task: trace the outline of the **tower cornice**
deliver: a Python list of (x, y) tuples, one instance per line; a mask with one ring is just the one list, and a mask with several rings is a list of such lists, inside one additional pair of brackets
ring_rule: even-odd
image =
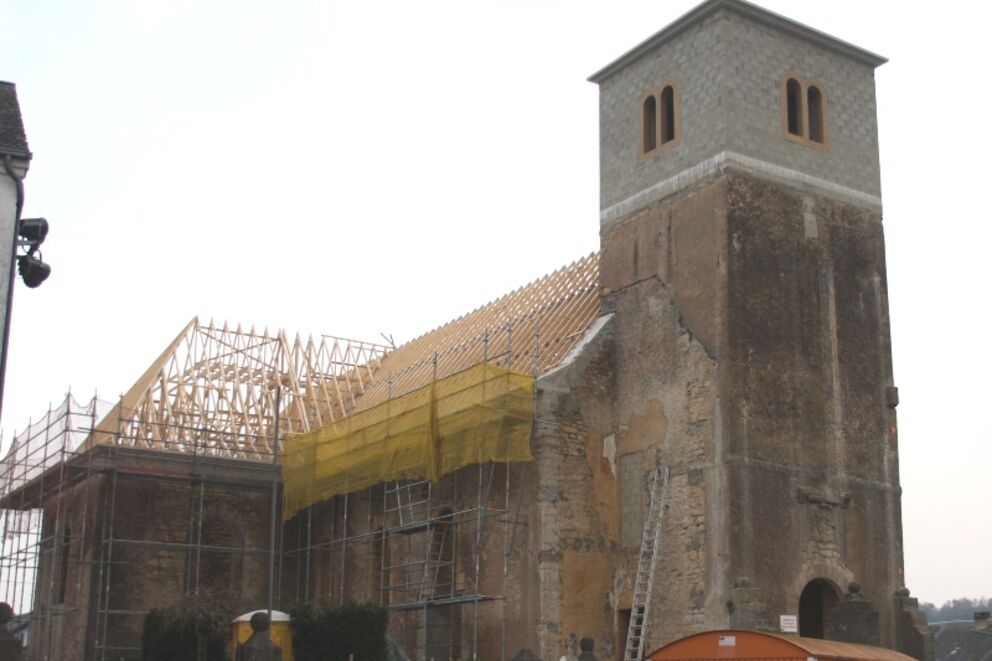
[(730, 11), (780, 31), (814, 43), (829, 50), (875, 68), (887, 62), (886, 58), (743, 0), (708, 0), (687, 13), (589, 77), (588, 81), (599, 84), (630, 63), (671, 40), (683, 32), (721, 10)]

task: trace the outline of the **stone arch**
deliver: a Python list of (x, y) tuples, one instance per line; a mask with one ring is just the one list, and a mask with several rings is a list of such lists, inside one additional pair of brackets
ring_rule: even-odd
[(237, 600), (241, 597), (244, 568), (245, 538), (243, 529), (237, 518), (221, 508), (210, 507), (205, 509), (193, 531), (188, 568), (187, 584), (191, 593), (209, 595), (223, 600), (232, 599)]
[(820, 577), (812, 580), (807, 583), (800, 594), (798, 611), (799, 619), (799, 635), (805, 637), (825, 639), (830, 638), (831, 628), (831, 618), (840, 601), (841, 591), (832, 580)]

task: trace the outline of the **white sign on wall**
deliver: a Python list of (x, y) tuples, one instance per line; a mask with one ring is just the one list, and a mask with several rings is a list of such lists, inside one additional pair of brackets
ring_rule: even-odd
[(798, 633), (798, 615), (780, 615), (780, 631), (788, 633)]

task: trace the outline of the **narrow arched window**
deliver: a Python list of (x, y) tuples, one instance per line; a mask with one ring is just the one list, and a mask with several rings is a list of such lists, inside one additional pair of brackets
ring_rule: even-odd
[(809, 132), (808, 136), (810, 140), (821, 144), (824, 142), (823, 119), (823, 106), (822, 95), (819, 89), (815, 86), (810, 85), (807, 91), (807, 99), (808, 121)]
[(657, 101), (654, 95), (649, 95), (644, 101), (642, 109), (642, 133), (643, 137), (642, 146), (642, 150), (645, 154), (653, 150), (657, 147)]
[(672, 86), (668, 85), (661, 91), (661, 143), (665, 144), (675, 139), (675, 115), (674, 90)]
[(802, 136), (803, 132), (801, 107), (802, 103), (801, 84), (795, 79), (791, 78), (786, 82), (787, 112), (787, 129), (790, 134)]

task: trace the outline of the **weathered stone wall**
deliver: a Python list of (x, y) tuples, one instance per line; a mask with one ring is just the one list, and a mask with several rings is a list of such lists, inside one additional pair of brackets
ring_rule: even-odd
[[(722, 197), (715, 190), (705, 189), (643, 211), (603, 237), (602, 282), (608, 292), (605, 305), (617, 312), (617, 370), (616, 399), (619, 454), (640, 451), (645, 455), (645, 473), (656, 462), (670, 467), (670, 488), (664, 519), (662, 557), (656, 576), (651, 619), (645, 648), (652, 649), (680, 636), (712, 625), (725, 626), (724, 600), (711, 587), (719, 567), (714, 564), (718, 541), (711, 514), (719, 511), (720, 481), (714, 474), (715, 447), (712, 440), (718, 428), (716, 390), (716, 360), (720, 334), (720, 282), (719, 237)], [(630, 555), (623, 580), (626, 591), (632, 590), (637, 557), (635, 552)], [(647, 485), (644, 481), (642, 509), (647, 510)]]
[[(646, 513), (648, 506), (647, 476), (658, 463), (667, 466), (671, 474), (663, 523), (662, 560), (656, 570), (654, 598), (646, 645), (650, 650), (686, 630), (693, 630), (705, 620), (707, 570), (706, 563), (707, 529), (705, 514), (707, 500), (704, 475), (708, 440), (712, 435), (714, 361), (684, 325), (668, 289), (659, 278), (649, 278), (613, 291), (608, 304), (615, 305), (617, 326), (616, 405), (617, 452), (621, 455), (639, 451), (643, 458), (641, 481), (642, 507)], [(618, 588), (624, 590), (624, 602), (632, 589), (638, 549), (633, 549), (617, 578)]]
[(538, 631), (540, 658), (557, 658), (568, 651), (577, 656), (580, 637), (595, 638), (600, 654), (608, 655), (614, 633), (614, 612), (609, 603), (614, 581), (614, 569), (622, 554), (619, 543), (619, 495), (616, 489), (617, 458), (612, 431), (613, 327), (610, 322), (598, 326), (594, 337), (576, 359), (541, 378), (538, 383), (538, 416), (533, 443), (537, 473), (537, 527), (540, 581)]
[[(668, 574), (657, 592), (649, 647), (702, 628), (776, 623), (779, 614), (797, 614), (799, 597), (807, 582), (822, 577), (842, 592), (854, 578), (879, 612), (882, 642), (893, 644), (891, 594), (902, 582), (895, 414), (890, 405), (892, 379), (880, 214), (801, 189), (729, 172), (646, 208), (603, 233), (602, 277), (607, 306), (616, 313), (616, 447), (620, 457), (634, 451), (656, 451), (662, 462), (674, 467), (663, 572)], [(736, 600), (747, 606), (748, 617), (727, 608)]]
[[(149, 480), (143, 477), (118, 477), (112, 522), (114, 540), (109, 581), (110, 593), (109, 608), (114, 611), (140, 611), (176, 604), (187, 595), (198, 594), (218, 600), (237, 613), (264, 607), (267, 603), (267, 590), (269, 535), (269, 493), (214, 484), (201, 485), (184, 481)], [(140, 616), (122, 614), (110, 617), (107, 644), (125, 646), (138, 644), (143, 620)]]
[(120, 474), (116, 478), (96, 470), (45, 503), (44, 538), (36, 582), (35, 612), (53, 614), (37, 621), (29, 658), (40, 660), (98, 658), (97, 645), (105, 645), (112, 654), (137, 655), (145, 611), (175, 604), (194, 591), (218, 600), (237, 613), (266, 606), (269, 530), (269, 493), (241, 486), (193, 482)]
[(49, 618), (36, 620), (32, 625), (31, 642), (25, 658), (34, 661), (46, 661), (65, 658), (84, 658), (84, 651), (92, 642), (92, 618), (95, 614), (89, 608), (98, 587), (93, 577), (93, 564), (98, 558), (95, 548), (96, 534), (92, 526), (99, 518), (103, 480), (101, 475), (65, 489), (62, 499), (52, 499), (45, 503), (42, 539), (40, 549), (39, 568), (35, 578), (34, 611), (39, 612), (55, 611), (61, 613)]
[[(333, 604), (368, 601), (391, 607), (389, 631), (413, 658), (431, 657), (446, 658), (449, 645), (455, 658), (499, 658), (505, 641), (507, 659), (523, 648), (536, 649), (538, 592), (536, 543), (536, 471), (532, 462), (518, 464), (470, 466), (449, 475), (430, 487), (433, 532), (428, 533), (421, 524), (401, 528), (395, 493), (384, 495), (384, 485), (321, 502), (293, 519), (284, 528), (282, 603), (289, 605), (317, 601)], [(455, 604), (429, 607), (426, 616), (423, 607), (401, 608), (405, 604), (427, 598), (443, 601), (453, 596)], [(425, 507), (420, 505), (404, 510), (405, 522), (423, 522)], [(489, 599), (459, 603), (459, 596), (482, 593)], [(413, 500), (426, 498), (426, 484), (414, 489)], [(423, 566), (425, 558), (454, 564)], [(402, 503), (412, 502), (405, 490)]]
[(742, 177), (728, 177), (728, 342), (722, 391), (724, 396), (726, 461), (733, 466), (731, 512), (739, 527), (730, 540), (733, 574), (750, 576), (754, 585), (763, 590), (771, 613), (797, 613), (799, 593), (808, 581), (820, 577), (831, 580), (842, 592), (853, 578), (882, 614), (882, 640), (892, 644), (890, 595), (901, 583), (901, 552), (897, 525), (899, 496), (894, 411), (887, 406), (886, 391), (892, 384), (881, 218), (878, 214), (795, 190)]
[[(706, 441), (713, 424), (713, 360), (685, 328), (666, 285), (624, 257), (624, 263), (645, 276), (611, 293), (605, 303), (615, 314), (575, 361), (542, 378), (535, 446), (538, 453), (542, 598), (540, 626), (542, 658), (555, 658), (566, 651), (576, 653), (580, 637), (594, 638), (598, 654), (605, 658), (616, 655), (626, 633), (621, 612), (630, 608), (644, 516), (648, 507), (648, 478), (657, 465), (668, 465), (672, 473), (664, 522), (663, 549), (666, 560), (659, 568), (648, 647), (706, 620), (706, 499), (702, 469), (706, 464)], [(651, 241), (642, 254), (647, 262)], [(624, 524), (637, 526), (625, 531)]]

